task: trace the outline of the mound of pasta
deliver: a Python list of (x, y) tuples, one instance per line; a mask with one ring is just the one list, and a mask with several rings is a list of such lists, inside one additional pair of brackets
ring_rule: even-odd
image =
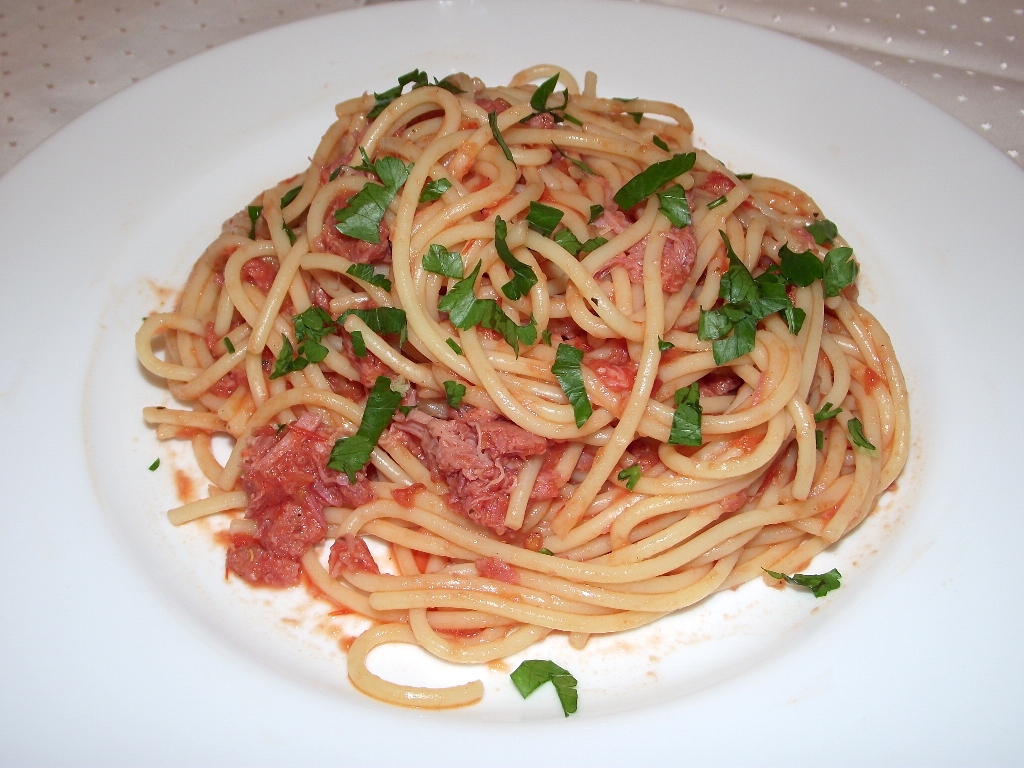
[[(266, 190), (232, 218), (195, 264), (175, 312), (151, 314), (136, 335), (137, 356), (184, 407), (144, 409), (159, 439), (188, 439), (210, 484), (209, 496), (170, 511), (174, 525), (217, 513), (231, 516), (226, 570), (251, 584), (278, 589), (311, 582), (330, 603), (375, 622), (349, 649), (348, 674), (355, 687), (379, 699), (423, 708), (472, 703), (484, 694), (480, 682), (447, 689), (408, 688), (367, 671), (366, 654), (381, 643), (412, 643), (455, 663), (503, 659), (559, 631), (578, 649), (593, 635), (640, 627), (752, 578), (793, 573), (864, 520), (905, 464), (909, 440), (908, 401), (902, 374), (884, 329), (857, 301), (857, 262), (850, 247), (807, 195), (785, 181), (732, 171), (692, 144), (692, 121), (678, 105), (638, 98), (599, 98), (593, 72), (580, 84), (560, 67), (541, 65), (522, 71), (502, 88), (459, 73), (438, 81), (415, 69), (387, 91), (342, 102), (305, 171)], [(222, 466), (210, 445), (216, 434), (233, 438), (233, 451)]]

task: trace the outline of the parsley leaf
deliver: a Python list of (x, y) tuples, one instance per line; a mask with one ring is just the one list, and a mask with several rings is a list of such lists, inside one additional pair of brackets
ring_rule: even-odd
[(462, 279), (464, 275), (464, 266), (460, 254), (449, 250), (440, 244), (431, 244), (423, 258), (423, 268), (427, 271), (454, 279)]
[(724, 195), (708, 203), (707, 206), (708, 210), (718, 207), (727, 202), (727, 196)]
[(337, 321), (339, 326), (343, 324), (346, 318), (351, 315), (359, 317), (368, 327), (379, 335), (396, 334), (400, 335), (399, 347), (404, 346), (407, 332), (407, 319), (405, 310), (395, 308), (379, 307), (367, 310), (357, 309), (347, 309)]
[(698, 447), (702, 444), (701, 426), (702, 410), (699, 400), (699, 384), (695, 382), (690, 385), (676, 391), (674, 398), (676, 409), (674, 413), (668, 444)]
[(531, 97), (530, 103), (534, 110), (538, 112), (543, 112), (547, 111), (547, 100), (554, 91), (559, 78), (559, 73), (557, 73), (546, 80), (538, 86)]
[(774, 578), (783, 580), (788, 583), (810, 589), (816, 598), (824, 597), (830, 591), (840, 588), (841, 573), (834, 568), (827, 573), (818, 575), (806, 574), (795, 574), (791, 576), (764, 569), (767, 574)]
[(831, 402), (826, 401), (819, 411), (814, 414), (814, 421), (819, 422), (831, 419), (838, 415), (843, 409), (840, 407), (834, 407)]
[(682, 228), (691, 225), (691, 211), (683, 188), (679, 184), (674, 184), (662, 192), (657, 193), (660, 205), (659, 209), (675, 227)]
[[(533, 268), (517, 259), (506, 244), (507, 228), (506, 224), (499, 215), (495, 220), (495, 248), (502, 262), (512, 270), (513, 276), (509, 282), (502, 286), (502, 292), (509, 300), (516, 300), (527, 294), (538, 281), (536, 274)], [(534, 209), (534, 203), (531, 203), (531, 216)], [(558, 211), (560, 219), (562, 212)]]
[(353, 351), (356, 357), (363, 358), (367, 356), (367, 352), (364, 339), (361, 331), (355, 330), (350, 333), (351, 340), (353, 345)]
[(568, 344), (560, 343), (556, 351), (556, 358), (551, 370), (555, 376), (573, 409), (576, 424), (578, 428), (582, 427), (592, 414), (592, 406), (585, 388), (581, 368), (581, 363), (584, 355), (583, 350)]
[(457, 354), (462, 355), (463, 351), (460, 345), (453, 339), (449, 338), (445, 341), (451, 349)]
[(537, 549), (538, 554), (542, 554), (550, 556), (554, 556), (554, 554), (550, 549), (546, 548), (542, 548), (538, 550)]
[(431, 202), (440, 198), (447, 190), (451, 188), (452, 184), (448, 179), (441, 177), (424, 185), (423, 189), (419, 198), (420, 203)]
[(552, 145), (561, 156), (568, 160), (583, 172), (589, 175), (596, 175), (594, 170), (588, 165), (582, 161), (571, 157), (562, 149), (552, 142)]
[(292, 202), (302, 189), (302, 184), (285, 193), (280, 200), (280, 207), (283, 209)]
[(576, 689), (577, 681), (568, 671), (548, 660), (529, 660), (522, 662), (510, 676), (512, 681), (523, 698), (527, 697), (543, 684), (550, 681), (554, 686), (564, 713), (566, 717), (577, 711), (578, 694)]
[(342, 233), (375, 245), (380, 242), (379, 226), (385, 212), (412, 169), (412, 164), (406, 165), (399, 159), (392, 157), (384, 157), (373, 163), (373, 169), (384, 185), (369, 182), (357, 193), (350, 198), (347, 205), (335, 212), (336, 228)]
[(526, 218), (528, 225), (546, 237), (550, 237), (564, 216), (564, 212), (557, 208), (534, 201), (530, 201), (529, 212)]
[(654, 193), (664, 185), (692, 168), (696, 159), (696, 154), (692, 152), (684, 154), (676, 154), (669, 160), (653, 164), (624, 184), (616, 193), (613, 198), (616, 204), (623, 210), (628, 210)]
[(575, 257), (581, 252), (589, 252), (594, 250), (607, 242), (606, 238), (600, 237), (592, 238), (581, 244), (570, 229), (564, 227), (554, 234), (552, 240), (557, 243), (568, 252)]
[(382, 289), (389, 293), (392, 289), (392, 284), (390, 280), (384, 276), (379, 274), (368, 264), (352, 264), (345, 272), (350, 275)]
[(811, 251), (796, 253), (790, 250), (786, 243), (778, 250), (781, 262), (781, 272), (788, 283), (802, 287), (809, 286), (816, 279), (822, 279), (824, 274), (823, 262)]
[(603, 205), (597, 204), (592, 204), (590, 207), (590, 217), (588, 220), (588, 224), (593, 223), (604, 211)]
[(282, 347), (271, 373), (269, 377), (271, 379), (279, 378), (289, 373), (302, 370), (309, 364), (308, 360), (301, 356), (293, 357), (293, 348), (288, 336), (282, 336)]
[(451, 408), (456, 408), (461, 404), (462, 400), (466, 393), (466, 386), (453, 380), (447, 380), (442, 383), (445, 390), (447, 403)]
[(837, 296), (844, 288), (853, 283), (858, 273), (858, 264), (853, 258), (853, 250), (847, 246), (830, 250), (825, 257), (823, 283), (826, 298)]
[(824, 435), (823, 430), (815, 430), (815, 437), (816, 449), (820, 451), (823, 449), (824, 441)]
[(414, 88), (428, 84), (428, 74), (417, 68), (410, 72), (398, 77), (398, 85), (381, 93), (374, 93), (375, 105), (366, 116), (370, 119), (375, 118), (393, 101), (401, 95), (406, 84), (414, 83)]
[(540, 333), (544, 343), (548, 346), (552, 346), (551, 335), (550, 330), (546, 329)]
[(488, 121), (493, 137), (501, 149), (507, 160), (515, 164), (512, 154), (503, 137), (497, 125), (497, 111), (492, 111), (488, 113)]
[(667, 143), (655, 134), (652, 138), (653, 143), (659, 148), (665, 151), (670, 151)]
[(659, 338), (658, 343), (658, 347), (660, 352), (665, 352), (675, 347), (676, 346), (672, 343)]
[(327, 467), (345, 473), (351, 483), (355, 484), (355, 473), (364, 468), (369, 461), (372, 452), (385, 428), (389, 425), (402, 398), (401, 394), (391, 389), (389, 378), (379, 375), (367, 399), (361, 423), (355, 435), (337, 440), (330, 454)]
[(831, 221), (827, 219), (815, 222), (806, 226), (805, 229), (814, 239), (818, 245), (822, 245), (835, 239), (838, 235), (838, 231), (837, 226)]
[(255, 228), (258, 220), (262, 214), (262, 206), (249, 205), (247, 208), (247, 213), (251, 223), (249, 234), (249, 239), (256, 240)]
[(155, 471), (160, 465), (160, 460), (158, 457), (148, 468), (149, 471)]
[(232, 354), (236, 351), (232, 342), (229, 337), (225, 336), (223, 339), (223, 342), (228, 352)]
[(863, 433), (862, 425), (859, 419), (851, 418), (847, 424), (848, 432), (852, 443), (856, 446), (868, 451), (876, 451), (875, 446), (867, 440)]
[(469, 276), (455, 284), (438, 302), (438, 310), (448, 313), (449, 319), (457, 329), (467, 329), (477, 325), (484, 328), (498, 331), (518, 356), (520, 343), (531, 345), (536, 343), (537, 335), (536, 323), (532, 319), (526, 326), (519, 326), (509, 317), (493, 299), (480, 300), (474, 296), (473, 287), (482, 267), (482, 262), (477, 262), (476, 266)]
[(642, 467), (638, 464), (634, 464), (622, 470), (617, 474), (617, 480), (624, 481), (628, 491), (633, 491), (642, 476)]

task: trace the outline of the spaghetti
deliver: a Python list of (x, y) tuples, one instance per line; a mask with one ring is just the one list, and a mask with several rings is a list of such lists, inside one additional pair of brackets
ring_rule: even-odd
[[(386, 681), (365, 668), (368, 651), (383, 643), (413, 643), (450, 662), (478, 663), (501, 659), (560, 631), (579, 649), (591, 635), (636, 628), (759, 575), (795, 572), (865, 519), (906, 462), (909, 438), (907, 391), (889, 340), (881, 325), (856, 301), (856, 263), (848, 245), (805, 193), (777, 179), (737, 175), (691, 143), (692, 124), (682, 108), (660, 101), (598, 98), (592, 72), (581, 87), (567, 71), (543, 64), (518, 73), (507, 87), (491, 88), (461, 73), (433, 83), (417, 69), (390, 91), (343, 101), (305, 171), (265, 191), (231, 220), (196, 263), (175, 312), (150, 314), (136, 336), (138, 358), (187, 408), (145, 408), (159, 439), (190, 439), (211, 494), (169, 512), (174, 525), (212, 514), (231, 514), (227, 569), (253, 584), (285, 588), (308, 578), (330, 603), (378, 623), (359, 637), (347, 655), (353, 685), (376, 698), (408, 706), (443, 707), (472, 703), (484, 695), (480, 682), (448, 689), (414, 689)], [(210, 447), (215, 434), (234, 439), (233, 451), (222, 465)], [(153, 352), (156, 336), (164, 338), (163, 360)]]

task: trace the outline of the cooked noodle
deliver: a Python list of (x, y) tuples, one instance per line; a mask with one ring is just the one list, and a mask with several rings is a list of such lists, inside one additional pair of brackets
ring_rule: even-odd
[[(143, 414), (162, 439), (190, 439), (212, 495), (170, 512), (176, 525), (210, 514), (232, 514), (228, 570), (256, 584), (285, 587), (306, 578), (333, 604), (379, 623), (356, 641), (347, 658), (352, 684), (373, 697), (407, 706), (442, 707), (473, 703), (484, 694), (479, 682), (448, 689), (411, 688), (383, 680), (366, 669), (366, 654), (381, 643), (413, 643), (450, 662), (481, 663), (503, 658), (560, 631), (580, 648), (589, 636), (640, 627), (725, 589), (772, 571), (793, 573), (860, 523), (899, 474), (908, 454), (909, 422), (906, 386), (885, 330), (857, 301), (854, 283), (827, 297), (822, 279), (784, 287), (789, 309), (755, 317), (752, 349), (720, 363), (701, 321), (724, 307), (732, 260), (760, 279), (790, 253), (826, 254), (848, 246), (837, 233), (821, 245), (807, 230), (825, 219), (811, 198), (788, 183), (755, 175), (740, 177), (691, 143), (692, 126), (684, 110), (664, 102), (597, 98), (591, 72), (582, 91), (569, 72), (537, 65), (498, 89), (461, 74), (379, 100), (367, 95), (341, 103), (307, 170), (267, 190), (231, 221), (196, 263), (175, 312), (150, 314), (136, 336), (139, 360), (189, 408), (147, 408)], [(339, 440), (365, 429), (364, 409), (384, 375), (403, 402), (358, 472), (325, 466)], [(641, 172), (695, 151), (694, 163), (622, 211), (615, 193)], [(338, 229), (368, 184), (394, 195), (361, 239)], [(453, 322), (455, 287), (478, 270), (478, 279), (460, 289), (466, 302), (496, 301), (505, 321)], [(678, 401), (689, 391), (698, 404), (698, 444), (686, 445), (674, 437)], [(306, 346), (294, 319), (315, 307), (328, 323), (322, 334)], [(572, 359), (591, 411), (581, 413), (558, 372)], [(455, 277), (424, 267), (431, 245), (456, 258)], [(374, 308), (405, 310), (406, 328), (384, 327), (366, 312)], [(323, 359), (271, 377), (276, 366), (319, 347)], [(379, 160), (396, 157), (409, 176), (390, 188)], [(669, 216), (673, 185), (681, 186), (692, 223)], [(228, 435), (235, 446), (223, 466), (210, 448), (213, 435)], [(534, 83), (557, 76), (560, 89), (538, 108)], [(381, 573), (363, 538), (387, 547), (390, 573)], [(562, 214), (554, 228), (535, 222), (531, 211)], [(516, 274), (527, 269), (534, 281), (510, 290)], [(157, 335), (165, 340), (163, 360), (152, 351)], [(442, 179), (436, 200), (420, 201)]]

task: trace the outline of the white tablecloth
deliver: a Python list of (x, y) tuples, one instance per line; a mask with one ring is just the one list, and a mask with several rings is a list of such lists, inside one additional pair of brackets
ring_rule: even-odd
[[(295, 20), (366, 4), (373, 0), (321, 0), (317, 3), (273, 0), (0, 0), (0, 174), (53, 132), (113, 93), (175, 62), (238, 37)], [(707, 12), (777, 30), (811, 41), (871, 68), (913, 90), (966, 124), (1024, 167), (1024, 0), (660, 0), (661, 4)]]

